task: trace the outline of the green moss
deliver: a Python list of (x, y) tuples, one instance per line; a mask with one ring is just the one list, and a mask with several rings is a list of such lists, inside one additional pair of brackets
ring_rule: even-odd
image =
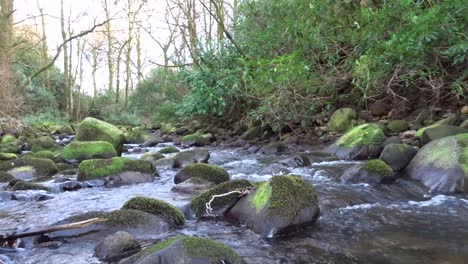
[(181, 138), (182, 143), (187, 143), (192, 142), (197, 146), (201, 146), (205, 144), (206, 142), (206, 140), (203, 136), (203, 135), (198, 132), (191, 134), (185, 136)]
[(255, 126), (246, 130), (241, 136), (242, 139), (247, 140), (252, 140), (260, 136), (261, 132), (262, 131), (260, 126)]
[(166, 147), (164, 148), (159, 150), (158, 153), (163, 154), (177, 153), (180, 152), (177, 148), (173, 147)]
[(0, 171), (8, 171), (12, 169), (22, 167), (29, 166), (34, 168), (38, 176), (51, 176), (57, 173), (58, 169), (54, 162), (50, 159), (38, 158), (34, 158), (24, 157), (26, 158), (21, 158), (13, 160), (4, 161), (0, 162)]
[(179, 226), (185, 224), (185, 219), (183, 214), (181, 210), (174, 206), (168, 203), (161, 200), (156, 199), (147, 197), (134, 197), (126, 202), (121, 209), (132, 209), (139, 210), (159, 216), (171, 224), (175, 226)]
[(157, 252), (166, 248), (174, 244), (174, 243), (184, 237), (182, 236), (176, 236), (171, 238), (170, 238), (151, 246), (147, 248), (140, 253), (138, 254), (141, 256), (140, 258), (144, 257), (153, 253)]
[(117, 156), (117, 152), (112, 144), (108, 142), (104, 141), (76, 141), (67, 145), (64, 149), (62, 155), (63, 159), (73, 159), (82, 160), (92, 158), (111, 158)]
[(40, 151), (33, 153), (33, 157), (41, 158), (45, 158), (53, 160), (55, 158), (55, 154), (51, 151), (45, 150), (41, 150), (43, 151)]
[(227, 171), (220, 167), (215, 165), (210, 164), (198, 163), (194, 163), (196, 164), (191, 164), (183, 168), (179, 173), (187, 175), (191, 178), (196, 177), (204, 179), (217, 184), (224, 182), (229, 181), (230, 177)]
[(72, 126), (70, 125), (63, 125), (58, 128), (58, 132), (61, 134), (65, 134), (70, 135), (75, 134), (75, 132)]
[(387, 126), (388, 129), (393, 132), (402, 132), (406, 131), (409, 127), (409, 125), (407, 121), (403, 120), (393, 120), (389, 122)]
[(52, 137), (48, 136), (44, 136), (36, 139), (31, 140), (32, 149), (30, 150), (33, 152), (37, 152), (45, 150), (54, 151), (59, 149), (60, 148)]
[(7, 135), (4, 135), (1, 139), (0, 143), (2, 144), (7, 143), (16, 143), (16, 137), (10, 134), (5, 134)]
[(126, 139), (127, 141), (133, 143), (142, 143), (155, 137), (151, 134), (145, 131), (137, 130), (136, 130), (128, 133), (127, 132)]
[(19, 146), (15, 143), (7, 143), (3, 144), (0, 144), (0, 152), (3, 153), (11, 153), (20, 154), (21, 152), (21, 150)]
[(15, 178), (11, 175), (5, 172), (0, 171), (0, 182), (8, 182), (14, 179)]
[(127, 158), (115, 157), (111, 159), (98, 159), (86, 160), (80, 163), (79, 168), (78, 180), (81, 181), (100, 178), (119, 173), (125, 171), (137, 171), (137, 172), (154, 174), (155, 170), (151, 162), (143, 160), (135, 160)]
[(114, 126), (108, 123), (94, 118), (88, 117), (81, 122), (78, 126), (75, 141), (105, 141), (111, 143), (118, 152), (120, 153), (122, 149), (125, 139), (124, 135), (121, 130)]
[(14, 185), (12, 189), (16, 191), (17, 190), (43, 190), (47, 191), (50, 189), (45, 186), (36, 183), (24, 181), (19, 181)]
[(269, 210), (269, 215), (280, 215), (290, 217), (295, 217), (304, 207), (308, 207), (313, 204), (317, 203), (317, 195), (314, 187), (310, 184), (306, 182), (299, 176), (290, 176), (281, 175), (277, 176), (273, 176), (270, 180), (269, 183), (272, 189)]
[(0, 160), (8, 160), (17, 159), (18, 157), (19, 156), (13, 153), (0, 153)]
[(426, 129), (435, 127), (439, 126), (438, 124), (434, 124), (426, 127), (421, 128), (416, 132), (415, 136), (418, 137), (422, 137), (422, 135)]
[(332, 130), (338, 132), (344, 132), (348, 130), (353, 127), (353, 119), (356, 119), (357, 116), (355, 111), (353, 109), (349, 108), (343, 108), (336, 111), (335, 111), (331, 117), (329, 122), (328, 123), (328, 127)]
[(233, 249), (228, 246), (224, 244), (207, 238), (195, 237), (185, 237), (183, 239), (184, 247), (188, 255), (191, 257), (210, 258), (213, 263), (223, 263), (227, 261), (227, 263), (237, 263), (241, 262), (241, 258)]
[(344, 134), (337, 142), (337, 146), (342, 147), (349, 147), (347, 148), (365, 145), (374, 145), (383, 143), (385, 140), (385, 135), (382, 130), (378, 125), (374, 124), (364, 124), (353, 128)]
[(256, 191), (254, 195), (253, 196), (249, 196), (249, 199), (251, 203), (257, 210), (257, 212), (259, 212), (267, 205), (271, 198), (272, 189), (269, 183), (270, 182), (264, 182), (264, 183), (256, 187)]
[(164, 158), (164, 157), (161, 153), (157, 152), (148, 152), (144, 154), (141, 158), (141, 159), (145, 160), (154, 161)]
[(393, 171), (384, 161), (377, 159), (372, 160), (368, 161), (364, 164), (363, 169), (365, 170), (372, 173), (375, 173), (382, 176), (383, 177), (390, 177), (393, 175)]
[(104, 224), (111, 225), (124, 225), (130, 227), (135, 227), (139, 226), (144, 225), (151, 221), (151, 216), (144, 212), (139, 210), (127, 209), (122, 209), (106, 213), (103, 217), (108, 220)]
[[(232, 191), (244, 189), (249, 187), (253, 187), (251, 183), (244, 179), (239, 179), (219, 184), (210, 189), (194, 198), (191, 203), (191, 207), (194, 211), (196, 216), (199, 217), (205, 214), (206, 210), (206, 203), (211, 199), (213, 195), (224, 194)], [(239, 198), (239, 194), (234, 193), (229, 195), (217, 198), (210, 204), (214, 210), (225, 207), (225, 206), (233, 203)]]

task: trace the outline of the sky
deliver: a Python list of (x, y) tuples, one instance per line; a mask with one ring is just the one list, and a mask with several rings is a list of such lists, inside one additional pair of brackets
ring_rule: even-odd
[[(46, 16), (46, 33), (49, 50), (49, 54), (52, 56), (56, 54), (56, 47), (62, 43), (60, 23), (60, 0), (14, 0), (14, 19), (17, 25), (27, 25), (32, 26), (37, 25), (38, 30), (41, 31), (40, 22), (40, 17), (33, 18), (39, 15), (39, 10), (38, 6), (42, 7)], [(105, 14), (100, 0), (64, 0), (65, 9), (65, 16), (69, 13), (72, 21), (72, 29), (75, 34), (92, 27), (94, 22), (98, 23), (105, 20)], [(143, 26), (152, 27), (153, 31), (157, 38), (163, 39), (167, 36), (168, 32), (166, 24), (164, 21), (165, 0), (150, 0), (150, 4), (153, 9), (151, 12), (141, 12)], [(152, 67), (150, 60), (159, 63), (163, 63), (162, 53), (159, 47), (143, 29), (141, 39), (142, 39), (143, 69), (144, 74), (148, 73)], [(116, 31), (115, 36), (122, 39), (126, 34), (127, 22), (124, 8), (127, 1), (117, 1), (118, 3), (112, 7), (111, 11), (113, 29)], [(82, 90), (89, 94), (93, 91), (91, 67), (90, 62), (84, 61), (83, 85)], [(101, 59), (101, 66), (97, 73), (97, 81), (98, 85), (102, 90), (106, 89), (108, 80), (107, 63), (106, 65), (105, 54)], [(55, 63), (58, 68), (63, 69), (63, 53)], [(87, 36), (90, 38), (102, 38), (102, 35), (97, 34), (93, 36)], [(135, 43), (132, 54), (136, 63)], [(77, 65), (76, 58), (74, 65)], [(120, 83), (124, 83), (123, 78)], [(125, 76), (122, 72), (121, 77)], [(125, 67), (121, 65), (122, 70)], [(136, 79), (135, 75), (132, 79)]]

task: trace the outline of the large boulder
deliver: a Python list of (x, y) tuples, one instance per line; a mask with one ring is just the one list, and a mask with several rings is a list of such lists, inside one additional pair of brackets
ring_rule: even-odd
[(67, 159), (72, 159), (76, 160), (81, 161), (89, 159), (108, 159), (117, 156), (117, 153), (113, 145), (108, 142), (104, 141), (76, 141), (67, 145), (64, 149), (62, 154), (62, 158)]
[(31, 147), (31, 151), (33, 152), (37, 152), (45, 150), (52, 151), (58, 150), (60, 148), (56, 142), (52, 137), (48, 136), (44, 136), (31, 140), (32, 149)]
[(215, 199), (210, 204), (213, 211), (211, 213), (212, 215), (217, 216), (222, 215), (239, 200), (240, 194), (235, 192), (247, 189), (254, 187), (250, 182), (244, 179), (238, 179), (219, 184), (194, 198), (190, 204), (185, 208), (185, 216), (191, 219), (194, 218), (199, 218), (207, 214), (206, 204), (211, 200), (214, 195), (226, 194), (232, 192), (231, 194), (222, 196)]
[(218, 184), (227, 181), (229, 181), (230, 177), (227, 171), (220, 167), (216, 165), (207, 164), (201, 163), (191, 164), (185, 167), (176, 174), (174, 178), (174, 183), (178, 184), (187, 180), (191, 178), (196, 177), (207, 180), (214, 183)]
[(379, 125), (373, 124), (363, 124), (353, 128), (348, 131), (333, 144), (326, 149), (328, 151), (343, 159), (352, 160), (360, 160), (364, 159), (375, 158), (379, 156), (386, 138), (382, 129)]
[(394, 171), (398, 171), (406, 167), (415, 155), (416, 155), (417, 151), (414, 147), (404, 144), (396, 144), (392, 143), (385, 146), (379, 158), (379, 159), (383, 161), (391, 167)]
[(468, 129), (465, 129), (460, 127), (448, 125), (439, 125), (435, 126), (429, 127), (423, 130), (420, 140), (421, 145), (425, 145), (431, 141), (445, 137), (461, 134), (468, 133)]
[(278, 176), (273, 176), (270, 180), (259, 185), (254, 191), (240, 199), (228, 212), (228, 216), (236, 219), (263, 237), (271, 237), (287, 233), (301, 227), (311, 225), (318, 219), (320, 210), (319, 210), (317, 194), (313, 186), (305, 181), (300, 176), (289, 176), (282, 175)]
[(94, 250), (97, 258), (102, 261), (110, 262), (122, 259), (130, 256), (140, 251), (141, 247), (139, 243), (135, 239), (132, 235), (127, 232), (123, 231), (119, 231), (114, 234), (105, 237), (103, 241), (99, 242), (96, 246)]
[(26, 180), (35, 179), (33, 178), (49, 177), (55, 175), (59, 171), (57, 167), (52, 160), (48, 159), (38, 158), (21, 158), (5, 161), (0, 162), (0, 171), (4, 171), (8, 173), (17, 179)]
[(193, 150), (189, 150), (177, 153), (174, 157), (174, 160), (175, 158), (177, 164), (180, 164), (180, 166), (185, 166), (194, 163), (207, 163), (210, 157), (208, 150), (204, 149), (191, 149)]
[(410, 178), (419, 180), (432, 191), (445, 193), (460, 192), (468, 192), (468, 164), (468, 133), (454, 136), (446, 137), (432, 141), (421, 148), (404, 171)]
[(357, 164), (353, 166), (346, 170), (341, 178), (342, 182), (347, 183), (369, 183), (371, 184), (386, 183), (390, 182), (394, 180), (393, 173), (392, 169), (383, 161), (378, 159), (374, 159), (366, 162), (362, 164)]
[(19, 145), (13, 142), (8, 142), (10, 143), (4, 143), (0, 144), (0, 152), (3, 153), (10, 153), (19, 154), (21, 153), (21, 149)]
[(123, 132), (115, 126), (108, 123), (91, 117), (87, 117), (79, 124), (76, 133), (75, 141), (105, 141), (111, 143), (119, 154), (121, 153), (125, 139)]
[(117, 157), (110, 159), (95, 159), (82, 161), (79, 167), (78, 180), (82, 181), (98, 179), (104, 179), (107, 186), (118, 186), (128, 184), (140, 183), (153, 181), (156, 173), (155, 169), (151, 162), (143, 160), (135, 160), (127, 158)]
[(342, 108), (337, 110), (336, 110), (331, 117), (328, 123), (328, 125), (329, 129), (333, 131), (342, 133), (353, 127), (353, 121), (357, 118), (357, 114), (356, 113), (353, 109), (349, 108)]
[(184, 216), (182, 212), (179, 208), (175, 207), (168, 203), (161, 200), (156, 199), (147, 197), (134, 197), (126, 202), (121, 209), (130, 209), (143, 211), (151, 214), (156, 215), (163, 219), (172, 226), (179, 226), (184, 225), (185, 221)]
[(219, 263), (244, 264), (245, 262), (232, 248), (222, 243), (206, 238), (182, 236), (177, 236), (154, 245), (134, 256), (119, 262), (119, 264), (171, 264), (175, 263), (180, 264), (214, 264)]

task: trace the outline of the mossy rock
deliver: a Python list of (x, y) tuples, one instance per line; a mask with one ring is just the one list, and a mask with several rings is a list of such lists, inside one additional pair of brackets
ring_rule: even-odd
[(52, 137), (48, 136), (45, 136), (31, 140), (32, 149), (30, 150), (33, 152), (37, 152), (45, 150), (52, 151), (54, 151), (60, 149), (60, 148), (56, 142)]
[(438, 139), (430, 142), (421, 148), (404, 171), (410, 178), (419, 180), (433, 192), (451, 193), (456, 192), (468, 192), (468, 133)]
[(117, 226), (137, 227), (140, 226), (145, 225), (153, 219), (152, 214), (139, 210), (132, 209), (126, 208), (122, 208), (122, 209), (109, 212), (104, 215), (103, 218), (107, 219), (106, 225)]
[(174, 178), (174, 183), (178, 184), (191, 178), (196, 177), (204, 179), (212, 182), (218, 184), (227, 181), (229, 181), (230, 177), (227, 171), (220, 167), (216, 165), (207, 164), (201, 163), (191, 164), (185, 167), (176, 174)]
[(13, 186), (12, 190), (16, 191), (19, 190), (42, 190), (49, 191), (49, 188), (43, 185), (36, 183), (25, 181), (19, 181)]
[(73, 127), (71, 126), (73, 125), (63, 125), (58, 128), (58, 133), (63, 134), (70, 135), (74, 135), (75, 133), (75, 131)]
[(366, 162), (362, 164), (357, 164), (351, 167), (344, 172), (341, 178), (342, 182), (347, 183), (367, 183), (371, 184), (388, 183), (392, 182), (394, 179), (393, 174), (393, 170), (383, 161), (378, 159), (374, 159)]
[(424, 145), (434, 140), (450, 136), (454, 136), (455, 135), (468, 133), (468, 129), (464, 129), (460, 127), (448, 125), (439, 125), (432, 127), (428, 127), (428, 128), (424, 130), (420, 138), (420, 145)]
[(357, 115), (356, 113), (353, 109), (349, 108), (343, 108), (335, 111), (331, 117), (328, 123), (328, 127), (333, 131), (343, 133), (341, 132), (345, 132), (348, 130), (353, 127), (353, 120), (357, 119)]
[(41, 158), (49, 159), (54, 160), (54, 158), (57, 156), (51, 151), (47, 150), (43, 150), (31, 154), (32, 157)]
[(446, 118), (440, 120), (434, 123), (434, 125), (441, 125), (458, 126), (461, 122), (461, 115), (458, 113), (456, 113), (451, 115)]
[(17, 140), (15, 136), (10, 134), (6, 134), (4, 135), (3, 135), (0, 142), (1, 144), (10, 143), (16, 143)]
[(13, 176), (8, 173), (1, 171), (0, 172), (0, 182), (11, 182), (9, 181), (16, 179)]
[(382, 128), (376, 124), (364, 124), (353, 128), (348, 131), (333, 144), (326, 149), (340, 158), (345, 159), (357, 160), (362, 159), (374, 158), (379, 156), (386, 138)]
[(153, 165), (149, 161), (141, 160), (135, 160), (127, 158), (115, 157), (111, 159), (98, 159), (86, 160), (82, 162), (79, 166), (79, 170), (78, 179), (80, 181), (90, 180), (102, 178), (109, 176), (123, 173), (128, 171), (133, 172), (139, 172), (144, 174), (153, 175), (155, 174), (155, 170)]
[[(5, 161), (0, 162), (0, 171), (4, 171), (8, 172), (17, 178), (23, 179), (27, 179), (39, 177), (49, 177), (58, 173), (58, 169), (52, 160), (48, 159), (40, 158), (21, 158), (17, 159)], [(22, 169), (24, 168), (31, 171), (32, 175), (25, 177), (20, 176), (24, 170)]]
[(158, 152), (158, 153), (163, 154), (179, 153), (180, 151), (180, 150), (174, 147), (167, 147), (160, 149)]
[(157, 152), (148, 152), (144, 154), (143, 155), (140, 159), (144, 160), (149, 161), (156, 167), (156, 161), (161, 159), (165, 158), (161, 153)]
[(67, 159), (72, 159), (76, 160), (81, 161), (89, 159), (108, 159), (117, 156), (117, 152), (112, 144), (108, 142), (104, 141), (76, 141), (67, 145), (64, 149), (62, 153), (62, 158)]
[(121, 262), (121, 264), (130, 264), (128, 263), (143, 264), (157, 263), (161, 264), (184, 263), (220, 263), (243, 264), (246, 262), (231, 248), (224, 244), (208, 238), (181, 236), (177, 236), (149, 247), (135, 256), (130, 258), (126, 261)]
[(252, 192), (237, 202), (228, 213), (229, 217), (236, 219), (257, 233), (264, 237), (270, 237), (287, 233), (296, 229), (313, 224), (319, 216), (318, 198), (314, 186), (304, 181), (300, 176), (286, 175), (273, 176), (269, 181), (263, 183)]
[(78, 141), (105, 141), (111, 143), (119, 155), (122, 151), (123, 146), (125, 139), (123, 132), (113, 125), (103, 121), (90, 117), (88, 117), (79, 124), (77, 128), (75, 140)]
[[(239, 179), (219, 184), (194, 198), (187, 209), (186, 214), (190, 218), (194, 217), (198, 218), (206, 214), (206, 203), (208, 203), (214, 194), (215, 195), (224, 194), (233, 191), (240, 190), (248, 188), (252, 188), (253, 186), (250, 182), (244, 179)], [(239, 198), (239, 194), (234, 193), (229, 195), (217, 198), (211, 203), (211, 206), (214, 211), (214, 215), (222, 215), (226, 209), (230, 208)]]
[(152, 134), (145, 131), (139, 130), (133, 130), (135, 131), (128, 132), (126, 136), (126, 141), (130, 143), (139, 144), (143, 143), (144, 142), (155, 138), (155, 135)]
[(215, 184), (209, 181), (196, 177), (194, 177), (175, 185), (171, 190), (171, 191), (191, 195), (197, 195), (215, 186)]
[(283, 153), (288, 151), (289, 150), (287, 145), (285, 143), (281, 142), (272, 142), (262, 147), (258, 152), (260, 154), (270, 155)]
[(195, 146), (200, 147), (205, 145), (209, 142), (206, 137), (204, 137), (201, 133), (197, 132), (196, 133), (190, 134), (183, 137), (182, 137), (181, 141), (183, 145), (188, 146)]
[(21, 152), (21, 148), (15, 143), (10, 143), (12, 142), (8, 143), (0, 144), (0, 152), (3, 153), (7, 153), (20, 154)]
[(242, 139), (245, 140), (252, 140), (258, 138), (261, 134), (262, 130), (260, 126), (255, 126), (247, 129), (241, 136)]
[(0, 153), (0, 161), (2, 161), (16, 159), (18, 158), (18, 155), (14, 153)]
[(371, 173), (376, 173), (382, 176), (383, 177), (389, 177), (393, 175), (393, 172), (391, 168), (383, 161), (378, 159), (374, 159), (366, 162), (363, 167), (363, 171), (364, 170)]
[(198, 149), (187, 150), (182, 152), (177, 153), (174, 157), (175, 161), (176, 160), (177, 164), (180, 164), (180, 166), (184, 166), (195, 163), (207, 163), (210, 157), (210, 154), (208, 150), (200, 148), (196, 148)]
[(398, 171), (405, 168), (416, 154), (417, 150), (413, 147), (405, 144), (396, 144), (393, 143), (386, 145), (381, 154), (379, 159), (383, 161), (391, 167), (394, 171)]
[(134, 237), (130, 233), (123, 231), (119, 231), (111, 235), (107, 236), (95, 246), (94, 251), (96, 257), (100, 260), (106, 262), (114, 262), (132, 255), (140, 251), (141, 247)]
[(126, 202), (121, 209), (130, 209), (139, 210), (156, 215), (164, 219), (169, 223), (174, 226), (180, 226), (185, 224), (185, 218), (181, 210), (174, 206), (168, 203), (161, 200), (156, 199), (147, 197), (134, 197)]
[(391, 120), (387, 125), (387, 127), (389, 131), (399, 133), (408, 130), (409, 126), (408, 122), (404, 120)]

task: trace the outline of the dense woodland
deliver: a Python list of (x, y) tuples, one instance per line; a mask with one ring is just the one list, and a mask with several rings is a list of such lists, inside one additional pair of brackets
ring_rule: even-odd
[[(299, 131), (309, 131), (336, 109), (345, 106), (366, 110), (374, 101), (382, 102), (392, 110), (392, 117), (403, 117), (421, 107), (458, 108), (466, 103), (468, 90), (467, 37), (468, 11), (465, 1), (419, 0), (384, 1), (380, 0), (315, 1), (261, 0), (165, 0), (164, 15), (158, 18), (163, 27), (145, 22), (161, 5), (146, 0), (96, 1), (93, 9), (100, 9), (102, 16), (71, 18), (66, 9), (67, 0), (61, 0), (61, 17), (54, 20), (61, 25), (61, 42), (52, 53), (48, 43), (50, 36), (59, 32), (48, 32), (45, 23), (44, 1), (37, 1), (37, 12), (31, 17), (17, 21), (14, 0), (0, 0), (0, 68), (1, 114), (13, 125), (28, 125), (44, 122), (62, 123), (79, 121), (87, 116), (94, 116), (115, 124), (136, 125), (141, 123), (174, 124), (195, 119), (222, 127), (258, 124), (269, 126), (274, 132), (286, 127)], [(158, 49), (163, 59), (157, 60), (141, 53), (144, 45)], [(96, 81), (97, 69), (105, 69), (108, 81), (104, 84)], [(95, 22), (78, 30), (73, 27), (85, 18)], [(84, 87), (84, 80), (93, 80), (93, 87)], [(152, 41), (142, 43), (143, 34)], [(92, 76), (83, 74), (87, 68)]]

